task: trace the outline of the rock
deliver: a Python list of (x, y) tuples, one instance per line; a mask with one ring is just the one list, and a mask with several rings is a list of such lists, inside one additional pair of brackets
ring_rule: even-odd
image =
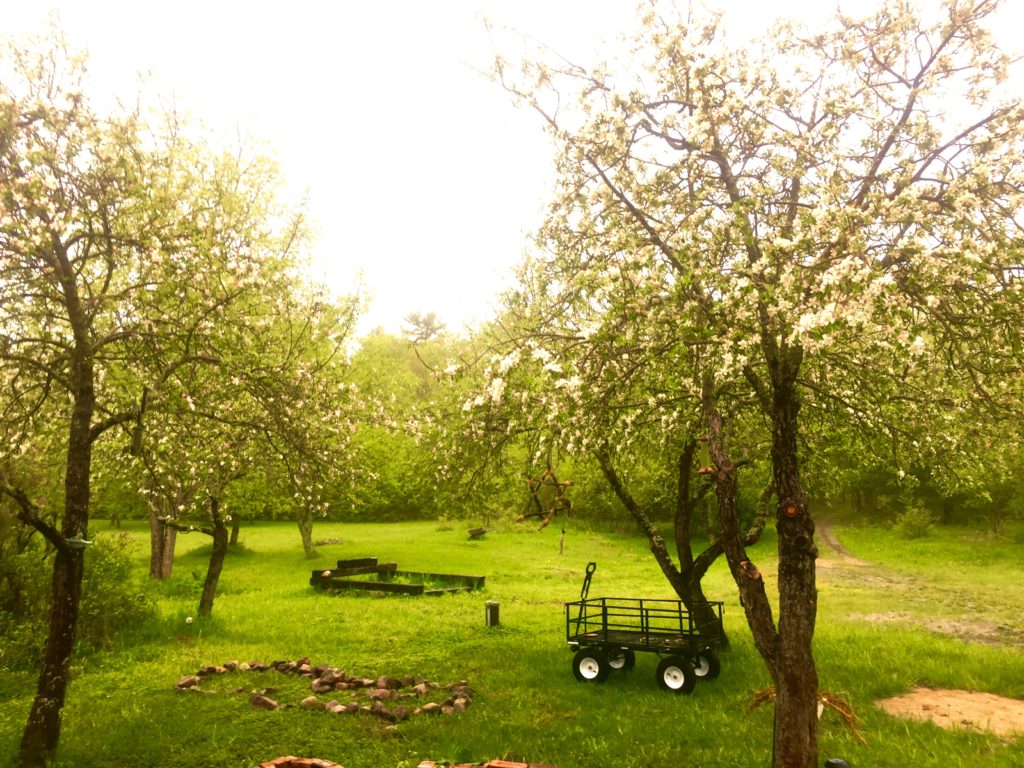
[(455, 700), (452, 705), (453, 710), (461, 713), (466, 711), (467, 705), (468, 703), (466, 699), (460, 697)]
[(318, 672), (320, 681), (324, 683), (331, 684), (344, 680), (344, 674), (335, 669), (327, 668), (322, 670), (319, 666), (314, 668), (314, 672)]
[(228, 671), (237, 671), (239, 668), (239, 662), (236, 660), (229, 660), (224, 662), (223, 667)]
[(346, 706), (336, 701), (332, 701), (325, 705), (325, 710), (332, 713), (338, 714), (342, 713), (346, 711)]
[(300, 701), (299, 707), (303, 709), (321, 709), (323, 708), (320, 702), (316, 696), (308, 696)]
[(212, 665), (202, 665), (198, 670), (196, 674), (201, 677), (205, 676), (209, 676), (213, 675), (217, 673), (217, 667)]
[(391, 739), (400, 737), (399, 729), (394, 725), (390, 725), (383, 728), (382, 738)]
[(406, 675), (401, 678), (401, 687), (409, 687), (415, 685), (417, 681), (414, 676)]
[(335, 688), (333, 684), (329, 682), (324, 682), (322, 678), (314, 679), (311, 683), (311, 690), (315, 693), (326, 693), (335, 690)]
[(413, 692), (420, 696), (423, 696), (428, 694), (430, 690), (430, 686), (428, 682), (423, 682), (413, 687)]
[(409, 709), (404, 705), (397, 705), (392, 711), (397, 721), (403, 721), (408, 719), (409, 715)]
[(380, 701), (385, 700), (390, 700), (393, 696), (392, 691), (386, 688), (378, 688), (371, 691), (368, 695), (371, 699)]
[(248, 671), (252, 668), (250, 663), (246, 662), (242, 662), (237, 666), (238, 671)]
[(176, 688), (180, 689), (197, 688), (200, 682), (200, 677), (193, 675), (189, 675), (181, 678), (176, 684)]
[(250, 699), (252, 706), (269, 711), (276, 710), (279, 706), (277, 702), (261, 694), (255, 694)]
[(422, 713), (427, 714), (440, 714), (442, 709), (441, 705), (434, 702), (430, 702), (425, 704), (419, 709)]
[(378, 688), (397, 689), (403, 686), (401, 680), (389, 677), (382, 676), (377, 680), (376, 687)]
[(455, 710), (452, 706), (442, 706), (441, 709), (442, 714), (447, 715), (453, 714)]

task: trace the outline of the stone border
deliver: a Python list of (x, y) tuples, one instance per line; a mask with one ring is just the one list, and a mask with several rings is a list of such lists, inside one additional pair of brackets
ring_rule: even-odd
[[(232, 673), (249, 671), (263, 672), (272, 670), (309, 679), (313, 694), (299, 701), (299, 708), (342, 714), (372, 714), (392, 723), (406, 720), (412, 716), (423, 714), (446, 715), (464, 712), (472, 700), (473, 692), (466, 680), (441, 685), (417, 676), (367, 678), (348, 675), (340, 669), (324, 664), (313, 665), (307, 656), (295, 661), (281, 660), (267, 664), (259, 661), (242, 662), (231, 660), (215, 666), (202, 665), (194, 675), (182, 676), (175, 685), (175, 690), (208, 693), (199, 686), (204, 680)], [(277, 690), (268, 688), (249, 691), (252, 707), (269, 711), (293, 707), (269, 697)], [(346, 704), (334, 698), (324, 702), (317, 695), (333, 694), (340, 691), (347, 691), (350, 699)], [(422, 701), (434, 691), (439, 692), (440, 701)], [(228, 692), (241, 695), (247, 691), (242, 687)]]

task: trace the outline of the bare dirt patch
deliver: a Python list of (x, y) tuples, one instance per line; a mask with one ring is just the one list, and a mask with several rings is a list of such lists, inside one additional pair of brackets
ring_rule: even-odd
[(993, 645), (1017, 645), (1024, 644), (1024, 633), (1008, 625), (982, 621), (967, 621), (951, 619), (931, 619), (915, 617), (908, 612), (851, 613), (846, 617), (850, 620), (873, 623), (893, 623), (905, 626), (919, 626), (937, 634), (952, 636), (965, 641)]
[(1024, 736), (1024, 701), (986, 693), (944, 689), (915, 688), (907, 694), (877, 701), (876, 705), (892, 715), (920, 721), (931, 721), (943, 728), (951, 729), (958, 728), (982, 732), (989, 732), (1005, 738)]

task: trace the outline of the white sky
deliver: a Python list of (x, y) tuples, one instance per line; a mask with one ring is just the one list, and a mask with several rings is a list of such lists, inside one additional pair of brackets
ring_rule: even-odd
[[(351, 292), (360, 274), (370, 302), (361, 329), (379, 326), (397, 332), (409, 311), (436, 311), (452, 330), (487, 316), (538, 223), (553, 179), (551, 148), (535, 115), (514, 108), (505, 93), (470, 68), (488, 66), (491, 49), (480, 15), (530, 34), (557, 50), (585, 62), (599, 58), (602, 46), (633, 26), (635, 3), (630, 0), (315, 0), (179, 0), (170, 3), (129, 0), (0, 0), (3, 35), (42, 31), (47, 16), (55, 10), (72, 46), (89, 51), (93, 83), (113, 94), (133, 100), (141, 73), (149, 73), (147, 89), (164, 95), (217, 131), (254, 136), (281, 162), (287, 180), (298, 193), (308, 189), (310, 212), (318, 227), (317, 274), (341, 293)], [(705, 0), (724, 9), (730, 39), (764, 30), (776, 16), (789, 14), (813, 23), (835, 7), (829, 0)], [(1004, 29), (1021, 30), (1023, 0), (1007, 0)], [(868, 0), (843, 0), (844, 11), (867, 10), (875, 5)]]

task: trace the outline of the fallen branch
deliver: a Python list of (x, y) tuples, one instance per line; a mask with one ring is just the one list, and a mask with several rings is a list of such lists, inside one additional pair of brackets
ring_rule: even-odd
[[(843, 698), (837, 694), (831, 692), (819, 690), (817, 694), (818, 704), (818, 715), (819, 721), (825, 709), (830, 709), (836, 712), (851, 731), (862, 744), (867, 746), (868, 742), (859, 729), (859, 719), (854, 712), (851, 705)], [(757, 691), (746, 710), (747, 715), (756, 708), (762, 705), (775, 700), (776, 694), (774, 686), (770, 686), (762, 690)]]

